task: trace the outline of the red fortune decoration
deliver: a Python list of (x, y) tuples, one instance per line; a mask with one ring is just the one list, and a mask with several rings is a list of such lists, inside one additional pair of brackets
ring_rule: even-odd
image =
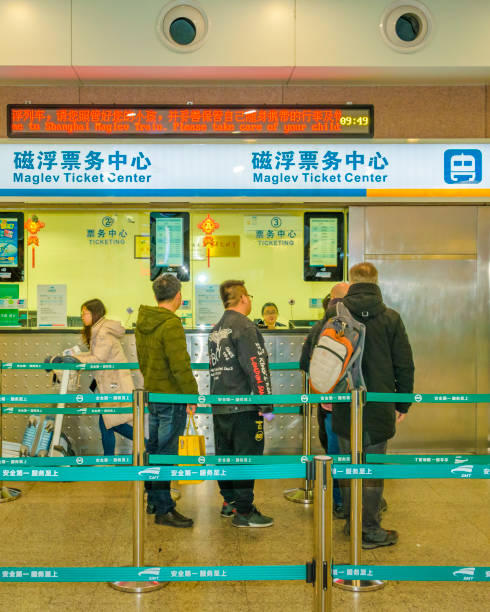
[(36, 235), (41, 229), (45, 227), (44, 223), (40, 221), (36, 215), (33, 215), (32, 218), (28, 218), (23, 227), (27, 230), (30, 235), (28, 237), (27, 246), (32, 245), (32, 268), (35, 268), (35, 246), (39, 246), (39, 239), (37, 235)]
[(214, 231), (221, 226), (208, 214), (206, 218), (197, 226), (199, 230), (200, 229), (205, 233), (205, 237), (203, 239), (203, 246), (207, 248), (207, 255), (208, 267), (210, 267), (210, 251), (211, 247), (215, 245), (215, 239), (212, 235)]

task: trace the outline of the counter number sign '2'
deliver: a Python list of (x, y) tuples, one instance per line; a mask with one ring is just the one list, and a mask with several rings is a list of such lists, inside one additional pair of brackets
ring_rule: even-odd
[(449, 184), (479, 184), (482, 180), (482, 152), (478, 149), (449, 149), (444, 152), (444, 181)]

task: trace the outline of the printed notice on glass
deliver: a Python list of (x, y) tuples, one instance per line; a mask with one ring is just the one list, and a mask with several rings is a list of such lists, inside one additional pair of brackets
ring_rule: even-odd
[(160, 267), (177, 266), (184, 266), (184, 245), (183, 222), (183, 218), (158, 218), (156, 221), (156, 260), (155, 265)]
[(312, 218), (310, 222), (310, 266), (329, 266), (333, 267), (337, 266), (337, 219), (332, 219)]
[(37, 323), (38, 327), (67, 327), (67, 289), (65, 284), (59, 285), (37, 285)]
[(197, 325), (215, 325), (220, 319), (223, 313), (223, 306), (219, 292), (219, 285), (195, 285), (196, 320)]

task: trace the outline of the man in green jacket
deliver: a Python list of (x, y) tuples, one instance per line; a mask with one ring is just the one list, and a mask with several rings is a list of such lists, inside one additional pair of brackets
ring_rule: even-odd
[[(185, 334), (180, 318), (175, 314), (182, 301), (180, 280), (170, 274), (165, 274), (158, 277), (153, 283), (153, 290), (158, 306), (140, 306), (135, 333), (137, 353), (141, 372), (144, 378), (145, 389), (151, 393), (188, 394), (198, 394), (197, 383), (192, 371), (190, 358), (187, 350)], [(146, 450), (150, 454), (178, 454), (178, 438), (183, 434), (188, 413), (195, 411), (195, 405), (188, 405), (184, 403), (163, 403), (149, 402), (149, 439)], [(170, 494), (170, 481), (152, 481), (148, 487), (148, 498), (147, 513), (155, 515), (155, 523), (177, 527), (192, 527), (193, 520), (180, 514), (176, 509)]]

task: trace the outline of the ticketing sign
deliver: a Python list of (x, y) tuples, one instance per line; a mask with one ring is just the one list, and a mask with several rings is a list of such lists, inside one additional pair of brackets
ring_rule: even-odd
[(374, 133), (374, 107), (370, 105), (328, 105), (303, 107), (293, 106), (196, 106), (192, 105), (178, 106), (157, 106), (147, 107), (109, 106), (7, 105), (8, 136), (12, 138), (41, 137), (89, 138), (168, 137), (224, 137), (229, 138), (252, 137), (289, 137), (297, 135), (303, 137), (372, 138)]
[[(142, 198), (165, 197), (210, 197), (218, 199), (234, 197), (260, 197), (393, 198), (396, 202), (400, 198), (477, 198), (487, 201), (490, 196), (490, 143), (407, 143), (314, 141), (275, 142), (154, 142), (48, 141), (18, 140), (0, 144), (0, 197), (12, 202), (12, 198), (91, 197)], [(315, 235), (326, 235), (329, 226), (319, 222), (313, 229)], [(178, 243), (174, 240), (170, 244), (169, 256), (175, 256)], [(314, 251), (312, 255), (323, 260), (326, 254)]]

